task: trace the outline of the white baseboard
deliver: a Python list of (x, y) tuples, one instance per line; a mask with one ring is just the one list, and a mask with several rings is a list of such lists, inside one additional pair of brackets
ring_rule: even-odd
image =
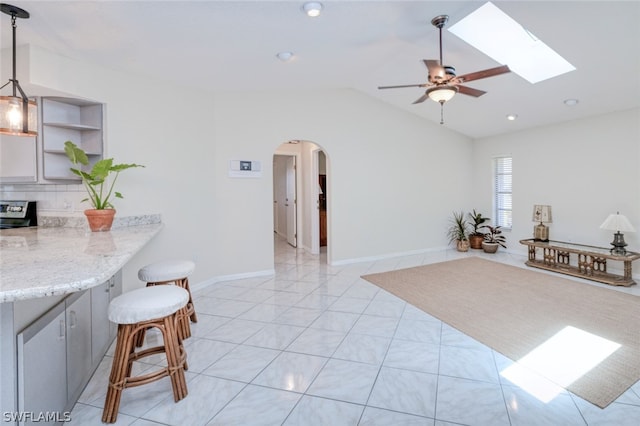
[(249, 278), (271, 276), (275, 275), (275, 269), (267, 270), (243, 273), (218, 276), (205, 280), (195, 284), (191, 285), (192, 290), (195, 291), (201, 290), (216, 283), (226, 281), (231, 281)]
[(351, 264), (364, 262), (368, 262), (388, 259), (406, 256), (409, 256), (434, 252), (447, 250), (449, 248), (445, 246), (446, 247), (440, 247), (423, 249), (403, 252), (390, 253), (381, 255), (367, 257), (348, 259), (334, 261), (329, 264), (332, 266), (338, 266)]

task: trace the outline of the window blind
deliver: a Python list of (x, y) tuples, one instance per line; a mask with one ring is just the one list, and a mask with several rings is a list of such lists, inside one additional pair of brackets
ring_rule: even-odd
[(494, 215), (495, 219), (494, 224), (505, 228), (512, 228), (512, 157), (500, 157), (494, 159)]

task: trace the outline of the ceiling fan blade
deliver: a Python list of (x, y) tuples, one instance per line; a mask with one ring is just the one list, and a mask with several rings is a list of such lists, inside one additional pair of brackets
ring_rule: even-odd
[(378, 89), (391, 89), (398, 88), (417, 87), (427, 87), (427, 84), (408, 84), (410, 85), (406, 85), (386, 86), (378, 86)]
[(471, 81), (490, 77), (510, 72), (510, 68), (506, 65), (488, 69), (467, 74), (461, 76), (457, 76), (457, 79), (461, 82), (467, 82)]
[(423, 61), (428, 69), (430, 81), (432, 80), (437, 81), (442, 80), (446, 75), (445, 70), (441, 65), (439, 61), (435, 60), (423, 60)]
[(485, 94), (487, 92), (480, 90), (460, 85), (457, 85), (458, 89), (458, 92), (467, 95), (475, 97), (479, 97)]
[(427, 98), (428, 100), (428, 95), (426, 92), (425, 94), (420, 97), (420, 98), (413, 102), (413, 104), (416, 104), (424, 102)]

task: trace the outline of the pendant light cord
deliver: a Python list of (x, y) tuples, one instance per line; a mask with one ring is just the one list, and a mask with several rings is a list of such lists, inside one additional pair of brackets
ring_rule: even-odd
[(13, 77), (12, 81), (14, 82), (13, 89), (13, 97), (17, 97), (16, 89), (16, 85), (18, 85), (16, 78), (16, 30), (17, 26), (16, 21), (16, 16), (14, 12), (11, 16), (12, 28), (12, 58), (13, 64), (12, 73), (13, 71), (12, 77)]

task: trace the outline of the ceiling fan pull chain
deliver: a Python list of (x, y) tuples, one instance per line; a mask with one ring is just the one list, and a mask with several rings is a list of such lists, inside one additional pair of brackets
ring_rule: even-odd
[(443, 125), (444, 123), (443, 113), (444, 101), (440, 101), (441, 111), (441, 117), (440, 124)]

